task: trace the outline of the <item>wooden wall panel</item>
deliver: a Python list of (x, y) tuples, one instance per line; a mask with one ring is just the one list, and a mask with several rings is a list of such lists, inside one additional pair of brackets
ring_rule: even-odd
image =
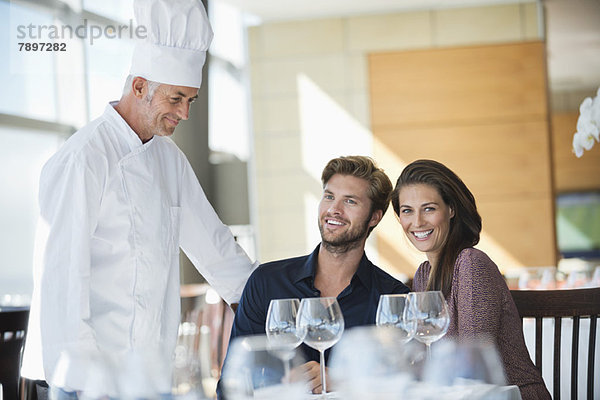
[(594, 147), (589, 151), (585, 151), (581, 158), (577, 158), (572, 151), (572, 141), (576, 128), (579, 112), (573, 112), (569, 113), (560, 113), (552, 115), (552, 130), (554, 165), (554, 175), (555, 187), (557, 192), (564, 192), (586, 190), (600, 190), (600, 146), (597, 142)]
[[(484, 234), (491, 240), (487, 243), (483, 237), (478, 247), (487, 252), (500, 268), (513, 267), (513, 259), (517, 260), (522, 266), (556, 266), (556, 258), (554, 226), (554, 197), (550, 195), (526, 198), (522, 197), (500, 198), (496, 201), (477, 201), (478, 210), (483, 220)], [(504, 253), (508, 253), (512, 258), (505, 259)]]
[(525, 120), (534, 117), (543, 119), (547, 115), (545, 58), (543, 42), (530, 42), (517, 44), (497, 45), (373, 54), (369, 58), (371, 71), (370, 80), (372, 95), (372, 126), (423, 124), (464, 124), (473, 121), (494, 121), (510, 119)]
[(498, 196), (532, 196), (547, 195), (551, 190), (549, 147), (548, 127), (546, 121), (531, 121), (500, 124), (409, 128), (381, 128), (376, 130), (376, 148), (383, 146), (402, 160), (409, 162), (421, 158), (430, 158), (445, 163), (463, 179), (479, 200), (490, 198), (496, 200)]
[[(554, 225), (554, 193), (552, 177), (544, 44), (540, 42), (401, 52), (369, 55), (371, 91), (372, 128), (375, 142), (374, 155), (387, 171), (400, 171), (404, 165), (418, 158), (431, 158), (445, 163), (461, 177), (474, 193), (483, 221), (485, 239), (479, 247), (490, 254), (501, 268), (556, 265), (556, 247)], [(380, 253), (393, 255), (389, 240), (392, 234), (379, 232), (383, 244)]]

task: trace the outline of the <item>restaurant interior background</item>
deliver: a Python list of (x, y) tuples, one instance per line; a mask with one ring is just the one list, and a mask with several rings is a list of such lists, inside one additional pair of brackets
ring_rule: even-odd
[[(492, 257), (513, 287), (587, 285), (600, 265), (600, 144), (576, 158), (571, 149), (581, 102), (600, 88), (600, 0), (493, 1), (483, 0), (335, 0), (306, 2), (274, 0), (208, 0), (208, 9), (215, 33), (199, 101), (193, 105), (190, 119), (178, 127), (174, 138), (189, 159), (211, 203), (252, 258), (263, 262), (309, 253), (320, 240), (316, 212), (321, 193), (320, 172), (330, 158), (351, 154), (372, 155), (395, 182), (404, 165), (418, 158), (436, 158), (455, 170), (473, 191), (483, 218), (483, 235), (479, 247)], [(65, 38), (66, 52), (18, 52), (18, 26), (128, 26), (133, 18), (132, 0), (0, 0), (0, 182), (4, 190), (0, 198), (0, 302), (11, 305), (27, 305), (32, 287), (31, 271), (37, 212), (37, 184), (42, 165), (74, 131), (101, 114), (107, 102), (118, 99), (129, 68), (132, 50), (132, 37)], [(366, 251), (371, 260), (402, 280), (410, 278), (424, 257), (411, 248), (391, 210), (369, 240)], [(202, 279), (182, 253), (182, 284), (202, 283)]]

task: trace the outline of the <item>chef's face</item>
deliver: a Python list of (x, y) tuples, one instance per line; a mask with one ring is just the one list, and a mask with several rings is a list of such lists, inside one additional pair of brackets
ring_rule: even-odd
[(150, 100), (146, 94), (145, 100), (146, 104), (143, 117), (145, 127), (150, 135), (168, 136), (172, 135), (180, 120), (187, 120), (189, 116), (189, 109), (191, 104), (198, 96), (198, 89), (192, 87), (176, 86), (161, 84), (156, 89)]

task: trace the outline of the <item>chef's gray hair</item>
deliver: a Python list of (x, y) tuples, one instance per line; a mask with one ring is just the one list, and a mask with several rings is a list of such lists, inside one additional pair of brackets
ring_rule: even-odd
[[(156, 90), (160, 85), (160, 83), (148, 80), (147, 79), (148, 86), (148, 90), (147, 101), (151, 101)], [(131, 88), (133, 80), (136, 77), (133, 75), (128, 75), (128, 76), (125, 83), (123, 91), (123, 95), (126, 95), (131, 92)]]

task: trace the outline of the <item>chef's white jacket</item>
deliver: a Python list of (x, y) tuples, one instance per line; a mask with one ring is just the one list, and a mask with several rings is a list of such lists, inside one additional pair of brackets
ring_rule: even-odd
[[(40, 218), (36, 241), (33, 294), (22, 371), (26, 378), (51, 380), (60, 353), (65, 350), (75, 354), (116, 353), (161, 347), (170, 355), (175, 345), (180, 317), (180, 299), (179, 252), (180, 246), (209, 284), (229, 303), (238, 301), (247, 278), (255, 267), (211, 207), (187, 159), (170, 138), (156, 136), (144, 144), (110, 103), (102, 116), (75, 133), (45, 165), (40, 178)], [(69, 378), (68, 387), (81, 390), (87, 369), (84, 356), (83, 365), (75, 369), (82, 373)], [(38, 360), (42, 354), (43, 370)]]

